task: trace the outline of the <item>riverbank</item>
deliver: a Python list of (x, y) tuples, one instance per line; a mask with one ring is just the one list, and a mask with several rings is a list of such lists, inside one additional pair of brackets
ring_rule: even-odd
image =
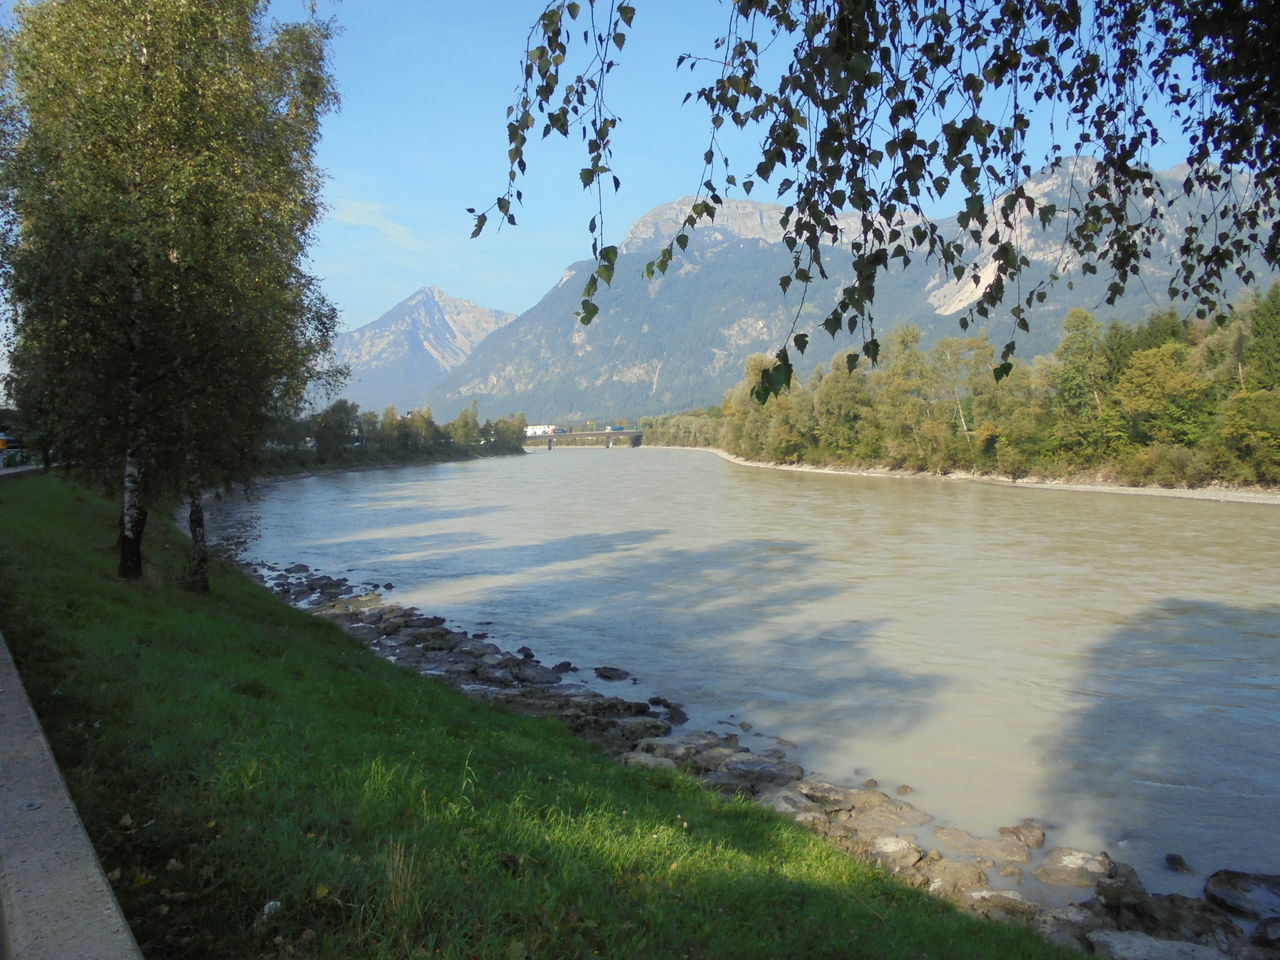
[[(320, 617), (338, 623), (380, 657), (423, 675), (442, 679), (469, 696), (525, 714), (556, 717), (578, 735), (617, 756), (625, 766), (684, 772), (730, 798), (746, 799), (793, 820), (857, 858), (879, 865), (898, 879), (981, 917), (1030, 925), (1062, 945), (1125, 960), (1261, 960), (1280, 952), (1280, 920), (1269, 917), (1280, 897), (1280, 878), (1219, 869), (1208, 877), (1200, 897), (1149, 893), (1134, 868), (1107, 855), (1054, 845), (1054, 828), (1029, 819), (1001, 828), (995, 837), (978, 837), (958, 828), (932, 825), (933, 817), (904, 798), (913, 791), (901, 785), (891, 797), (873, 779), (857, 785), (829, 783), (788, 760), (785, 740), (756, 754), (739, 741), (752, 724), (734, 723), (735, 733), (679, 729), (687, 719), (681, 705), (658, 696), (637, 702), (603, 689), (631, 678), (627, 670), (612, 665), (581, 669), (597, 690), (575, 677), (581, 668), (567, 661), (547, 668), (527, 646), (511, 653), (486, 635), (447, 629), (441, 617), (424, 617), (416, 610), (385, 601), (379, 593), (298, 565), (255, 571), (264, 584)], [(1166, 863), (1169, 870), (1189, 871), (1183, 857), (1170, 855)]]
[(143, 582), (123, 583), (112, 574), (115, 505), (56, 479), (32, 478), (2, 490), (6, 536), (0, 542), (0, 619), (89, 833), (145, 955), (149, 957), (641, 957), (1067, 957), (1027, 931), (968, 918), (753, 805), (724, 802), (681, 773), (623, 767), (555, 722), (502, 711), (378, 658), (336, 626), (288, 607), (236, 571), (215, 566), (212, 595), (195, 596), (179, 589), (186, 547), (173, 526), (153, 519)]
[(1280, 505), (1280, 490), (1258, 487), (1235, 487), (1219, 485), (1192, 488), (1136, 487), (1097, 479), (1045, 480), (956, 472), (943, 474), (881, 468), (859, 468), (789, 464), (748, 460), (718, 448), (704, 447), (666, 447), (670, 449), (699, 450), (712, 453), (727, 461), (743, 466), (806, 473), (829, 474), (894, 479), (924, 479), (951, 482), (962, 482), (1040, 490), (1052, 490), (1160, 497), (1242, 503), (1256, 503), (1274, 506)]

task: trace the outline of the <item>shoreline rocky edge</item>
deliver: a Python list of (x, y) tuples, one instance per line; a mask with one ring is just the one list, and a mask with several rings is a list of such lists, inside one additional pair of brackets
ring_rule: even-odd
[[(1031, 926), (1055, 943), (1091, 954), (1125, 960), (1256, 960), (1280, 957), (1280, 876), (1220, 870), (1208, 876), (1201, 898), (1148, 892), (1133, 867), (1113, 860), (1108, 854), (1046, 846), (1047, 827), (1029, 819), (1000, 829), (997, 837), (975, 837), (960, 829), (929, 826), (934, 817), (902, 798), (911, 788), (900, 786), (893, 797), (871, 779), (858, 786), (833, 784), (809, 775), (786, 757), (785, 740), (754, 754), (733, 732), (674, 731), (687, 720), (680, 706), (656, 695), (643, 702), (606, 694), (571, 676), (582, 669), (567, 662), (545, 667), (527, 646), (507, 652), (482, 633), (446, 628), (444, 619), (384, 600), (394, 584), (353, 584), (296, 564), (282, 568), (254, 560), (241, 563), (248, 573), (287, 602), (336, 624), (385, 659), (515, 713), (553, 717), (630, 766), (686, 771), (722, 794), (746, 796), (817, 833), (849, 854), (878, 864), (906, 883), (945, 899), (966, 912), (989, 919)], [(631, 677), (622, 667), (600, 666), (592, 672), (605, 685)], [(1020, 892), (1027, 869), (1040, 897)], [(1170, 854), (1169, 869), (1187, 872), (1183, 858)]]

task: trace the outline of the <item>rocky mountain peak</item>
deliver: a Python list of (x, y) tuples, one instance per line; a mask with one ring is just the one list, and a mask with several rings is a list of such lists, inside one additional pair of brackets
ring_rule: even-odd
[[(716, 208), (715, 220), (698, 224), (694, 236), (703, 237), (709, 234), (728, 235), (742, 239), (757, 239), (769, 244), (781, 242), (784, 233), (778, 222), (784, 207), (749, 200), (725, 199), (722, 205)], [(693, 203), (698, 202), (692, 197), (683, 197), (676, 201), (658, 206), (634, 222), (620, 248), (622, 253), (642, 252), (657, 249), (671, 240), (678, 232)]]

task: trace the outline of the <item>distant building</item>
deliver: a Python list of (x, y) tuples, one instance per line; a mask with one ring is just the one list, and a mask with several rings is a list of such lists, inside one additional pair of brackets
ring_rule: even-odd
[(526, 427), (525, 434), (527, 437), (552, 435), (557, 432), (557, 427), (554, 424), (550, 425), (531, 425)]

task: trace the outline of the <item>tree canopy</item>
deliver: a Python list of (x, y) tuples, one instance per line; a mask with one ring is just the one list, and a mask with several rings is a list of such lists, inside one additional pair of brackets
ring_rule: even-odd
[[(699, 194), (674, 238), (646, 268), (648, 275), (665, 272), (697, 223), (713, 219), (726, 191), (770, 185), (787, 204), (781, 222), (794, 260), (781, 289), (825, 275), (833, 247), (845, 247), (848, 278), (822, 324), (827, 333), (860, 332), (862, 341), (847, 362), (878, 357), (874, 301), (879, 276), (918, 257), (930, 258), (947, 277), (972, 283), (978, 298), (960, 327), (1005, 303), (1015, 326), (996, 366), (997, 378), (1008, 374), (1018, 330), (1027, 330), (1031, 311), (1067, 268), (1108, 276), (1108, 303), (1142, 280), (1143, 264), (1167, 243), (1178, 267), (1166, 293), (1190, 302), (1199, 317), (1219, 309), (1225, 277), (1251, 280), (1250, 255), (1280, 265), (1280, 222), (1275, 215), (1280, 139), (1274, 48), (1280, 16), (1266, 0), (784, 0), (731, 0), (724, 30), (703, 54), (689, 53), (676, 63), (706, 71), (688, 96), (704, 103), (711, 123)], [(530, 32), (521, 82), (508, 115), (510, 171), (507, 188), (487, 210), (475, 214), (477, 235), (492, 218), (514, 225), (531, 138), (580, 134), (586, 151), (581, 184), (598, 192), (621, 186), (610, 166), (619, 118), (607, 105), (606, 86), (645, 10), (643, 0), (555, 0), (546, 4)], [(583, 290), (580, 320), (593, 320), (599, 284), (611, 282), (619, 250), (603, 241), (599, 216), (589, 223), (596, 269)], [(1062, 247), (1062, 268), (1041, 282), (1021, 284), (1027, 240), (1041, 230)], [(736, 168), (720, 148), (718, 133), (727, 125), (761, 131), (759, 157)], [(1152, 151), (1173, 143), (1186, 145), (1179, 190), (1167, 190), (1150, 166)], [(1067, 179), (1069, 202), (1052, 203), (1025, 182), (1045, 170)], [(786, 347), (762, 374), (759, 396), (774, 394), (792, 379)], [(958, 205), (957, 230), (946, 232), (935, 209), (943, 202)], [(1191, 219), (1171, 214), (1177, 192), (1199, 199)], [(810, 333), (793, 329), (789, 346), (803, 353)]]
[(9, 232), (4, 259), (14, 322), (13, 389), (25, 413), (38, 422), (63, 461), (122, 491), (121, 574), (139, 577), (146, 500), (157, 495), (241, 477), (275, 406), (295, 401), (320, 370), (337, 318), (300, 264), (318, 212), (320, 176), (312, 158), (321, 116), (335, 103), (327, 70), (328, 25), (317, 22), (265, 27), (266, 0), (228, 0), (215, 4), (167, 0), (49, 0), (17, 6), (17, 28), (5, 38), (8, 148), (2, 164)]

